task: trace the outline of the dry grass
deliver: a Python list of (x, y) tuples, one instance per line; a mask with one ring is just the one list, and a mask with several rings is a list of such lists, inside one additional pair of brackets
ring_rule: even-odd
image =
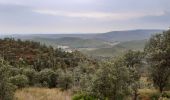
[(140, 95), (138, 96), (142, 99), (140, 100), (150, 100), (150, 97), (151, 95), (159, 93), (157, 90), (153, 89), (140, 89), (139, 92)]
[(147, 95), (155, 93), (158, 93), (159, 91), (155, 89), (140, 89), (139, 92), (140, 94)]
[(18, 100), (71, 100), (71, 92), (65, 92), (67, 91), (63, 92), (58, 89), (54, 89), (42, 88), (25, 88), (21, 90), (17, 90), (15, 94), (15, 96), (17, 99)]

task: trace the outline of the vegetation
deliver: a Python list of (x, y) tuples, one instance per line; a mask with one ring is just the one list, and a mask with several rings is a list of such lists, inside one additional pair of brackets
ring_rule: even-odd
[(165, 88), (169, 83), (170, 75), (170, 30), (166, 32), (165, 32), (162, 34), (158, 34), (152, 37), (149, 42), (145, 49), (147, 55), (148, 63), (150, 64), (151, 68), (151, 76), (155, 85), (159, 88), (160, 92), (163, 92)]
[(14, 85), (10, 83), (9, 79), (10, 75), (9, 76), (10, 72), (9, 69), (10, 65), (2, 59), (0, 59), (0, 80), (1, 78), (0, 85), (0, 100), (12, 100), (14, 95), (14, 89), (15, 89)]
[[(132, 50), (126, 50), (125, 53), (113, 58), (107, 59), (97, 60), (87, 57), (81, 53), (77, 51), (71, 53), (65, 52), (59, 49), (55, 49), (50, 46), (43, 45), (37, 42), (28, 41), (24, 41), (7, 38), (0, 40), (0, 79), (1, 77), (0, 86), (0, 100), (10, 100), (14, 99), (23, 100), (31, 99), (42, 100), (51, 100), (55, 99), (64, 100), (70, 100), (71, 98), (74, 100), (140, 100), (138, 99), (145, 100), (157, 100), (163, 98), (170, 98), (169, 90), (170, 76), (170, 31), (167, 31), (162, 34), (158, 34), (153, 36), (148, 42), (146, 46), (144, 51)], [(148, 84), (143, 84), (146, 82)]]
[(37, 41), (43, 43), (45, 43), (47, 45), (52, 45), (53, 47), (57, 47), (57, 45), (61, 45), (68, 46), (72, 48), (96, 48), (109, 47), (110, 45), (106, 42), (102, 40), (92, 39), (87, 39), (72, 37), (65, 37), (57, 39), (49, 38), (35, 38), (31, 40)]
[(99, 48), (92, 50), (82, 50), (82, 52), (88, 55), (91, 55), (95, 57), (97, 56), (108, 57), (114, 57), (118, 56), (122, 54), (125, 54), (126, 51), (131, 50), (139, 51), (143, 51), (143, 47), (144, 48), (147, 41), (148, 40), (135, 40), (131, 41), (121, 42), (113, 46), (104, 48)]
[(81, 63), (85, 62), (89, 62), (89, 64), (94, 65), (96, 64), (94, 60), (88, 58), (82, 54), (80, 52), (76, 51), (72, 53), (65, 52), (59, 49), (53, 49), (53, 47), (49, 47), (41, 44), (37, 42), (16, 40), (10, 38), (0, 39), (0, 58), (1, 56), (0, 63), (0, 79), (1, 77), (0, 86), (1, 91), (0, 94), (0, 100), (10, 100), (13, 98), (13, 94), (16, 88), (17, 89), (21, 89), (25, 87), (35, 86), (36, 87), (62, 88), (64, 90), (69, 90), (72, 86), (72, 75), (73, 69)]

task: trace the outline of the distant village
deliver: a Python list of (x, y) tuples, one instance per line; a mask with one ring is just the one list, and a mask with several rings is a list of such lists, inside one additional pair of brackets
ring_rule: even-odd
[(71, 53), (75, 50), (73, 49), (68, 46), (58, 45), (57, 48), (59, 48), (63, 51)]

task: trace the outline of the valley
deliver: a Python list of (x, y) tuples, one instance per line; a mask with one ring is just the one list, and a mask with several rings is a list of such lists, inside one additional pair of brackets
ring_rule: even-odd
[(42, 43), (43, 44), (47, 44), (45, 45), (51, 46), (55, 48), (60, 48), (65, 51), (71, 52), (77, 50), (81, 52), (90, 56), (96, 57), (100, 56), (101, 57), (113, 57), (123, 53), (128, 50), (138, 50), (142, 51), (148, 39), (153, 35), (162, 31), (163, 30), (141, 29), (137, 30), (133, 30), (119, 31), (115, 31), (103, 33), (96, 34), (98, 33), (86, 34), (47, 34), (42, 34), (22, 35), (7, 35), (5, 36), (16, 38), (16, 39), (19, 38), (23, 40), (27, 40), (27, 39)]

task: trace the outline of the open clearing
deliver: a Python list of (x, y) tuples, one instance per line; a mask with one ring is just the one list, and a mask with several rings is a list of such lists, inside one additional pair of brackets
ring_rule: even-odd
[(15, 96), (17, 100), (71, 100), (71, 92), (67, 91), (63, 92), (58, 89), (54, 89), (42, 88), (23, 88), (25, 89), (18, 90), (16, 91)]

